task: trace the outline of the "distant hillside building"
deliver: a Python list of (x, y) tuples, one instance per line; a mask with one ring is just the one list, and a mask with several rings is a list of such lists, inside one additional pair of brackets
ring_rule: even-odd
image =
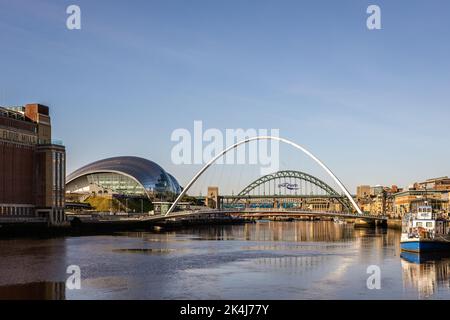
[(26, 106), (14, 107), (0, 107), (0, 223), (11, 222), (22, 222), (31, 221), (35, 218), (47, 221), (51, 226), (65, 223), (64, 207), (65, 203), (64, 197), (65, 175), (65, 147), (60, 143), (52, 142), (50, 116), (48, 107), (40, 104), (27, 104)]

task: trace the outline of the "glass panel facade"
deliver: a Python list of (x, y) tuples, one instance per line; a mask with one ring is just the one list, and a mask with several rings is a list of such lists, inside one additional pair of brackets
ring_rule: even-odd
[(138, 183), (130, 177), (114, 173), (99, 173), (87, 175), (88, 182), (97, 186), (104, 189), (110, 190), (115, 193), (127, 195), (138, 195), (142, 196), (146, 194), (144, 188)]
[(95, 192), (94, 186), (102, 192), (106, 191), (117, 194), (142, 196), (143, 195), (163, 201), (160, 199), (171, 199), (181, 192), (181, 188), (175, 178), (167, 173), (164, 169), (155, 163), (149, 160), (137, 157), (115, 157), (94, 162), (79, 169), (74, 172), (67, 177), (67, 192)]

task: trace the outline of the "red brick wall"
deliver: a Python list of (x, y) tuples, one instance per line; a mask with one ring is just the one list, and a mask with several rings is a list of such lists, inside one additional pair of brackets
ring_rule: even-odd
[(0, 125), (4, 125), (3, 126), (15, 128), (28, 131), (31, 132), (28, 134), (33, 134), (37, 132), (37, 126), (35, 123), (23, 121), (18, 120), (5, 117), (0, 117)]
[(21, 146), (6, 142), (0, 141), (0, 203), (9, 204), (34, 204), (33, 179), (34, 146)]

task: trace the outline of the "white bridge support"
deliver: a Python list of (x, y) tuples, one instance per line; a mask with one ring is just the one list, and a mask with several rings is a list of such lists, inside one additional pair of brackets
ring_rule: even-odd
[(256, 136), (240, 141), (233, 145), (225, 149), (219, 154), (217, 155), (206, 164), (189, 182), (166, 213), (165, 216), (168, 216), (175, 208), (178, 203), (187, 192), (190, 188), (205, 171), (220, 158), (228, 152), (242, 145), (253, 141), (264, 140), (273, 140), (285, 143), (294, 147), (300, 150), (307, 155), (312, 159), (325, 170), (330, 177), (334, 180), (341, 189), (352, 204), (358, 213), (358, 214), (362, 214), (361, 210), (354, 200), (352, 196), (341, 182), (326, 165), (310, 152), (301, 146), (289, 140), (280, 137), (268, 136)]

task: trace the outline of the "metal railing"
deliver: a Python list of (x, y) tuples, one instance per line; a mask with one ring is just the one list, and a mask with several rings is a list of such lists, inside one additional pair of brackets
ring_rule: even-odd
[(58, 139), (54, 139), (46, 140), (40, 139), (37, 144), (40, 145), (53, 145), (64, 146), (64, 145), (63, 141)]

